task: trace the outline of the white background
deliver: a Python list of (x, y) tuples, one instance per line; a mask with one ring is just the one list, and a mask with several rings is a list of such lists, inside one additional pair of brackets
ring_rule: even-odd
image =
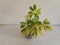
[(34, 5), (32, 4), (36, 4), (39, 9), (39, 7), (42, 8), (42, 13), (40, 17), (42, 21), (43, 20), (46, 18), (47, 18), (52, 22), (50, 23), (54, 25), (55, 24), (60, 24), (60, 0), (0, 0), (0, 24), (18, 24), (22, 21), (24, 21), (24, 16), (26, 15), (29, 10), (29, 6)]

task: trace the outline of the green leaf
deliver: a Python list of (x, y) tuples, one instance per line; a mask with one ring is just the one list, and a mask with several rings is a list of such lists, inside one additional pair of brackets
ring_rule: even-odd
[(30, 31), (32, 32), (30, 32), (32, 36), (34, 33), (34, 27), (29, 28), (32, 29)]
[(28, 20), (27, 23), (27, 25), (32, 27), (34, 23), (33, 22), (32, 20)]
[(35, 34), (34, 33), (34, 30), (31, 30), (31, 35)]
[(49, 30), (52, 30), (51, 26), (47, 26), (45, 27)]
[(32, 17), (33, 13), (34, 12), (30, 11), (28, 13), (29, 17)]
[(35, 11), (36, 9), (36, 5), (34, 3), (33, 7)]
[(24, 35), (27, 28), (23, 28), (21, 31), (22, 35), (23, 33)]
[(40, 8), (36, 10), (35, 15), (41, 14), (40, 10), (41, 12), (41, 8)]
[(31, 6), (28, 8), (32, 11), (34, 11), (33, 7)]
[(33, 12), (31, 11), (29, 11), (28, 14), (33, 14)]
[(39, 20), (39, 16), (37, 15), (36, 14), (34, 18), (36, 19), (34, 20)]
[(36, 27), (34, 27), (34, 37), (37, 38), (38, 36), (38, 32)]
[(44, 30), (47, 31), (47, 29), (48, 28), (44, 27)]
[(28, 27), (26, 31), (25, 30), (25, 34), (27, 37), (30, 33), (30, 29)]
[(26, 21), (28, 21), (30, 17), (28, 16), (30, 15), (26, 15), (25, 18)]
[(21, 22), (21, 26), (19, 27), (23, 28), (26, 24), (26, 22)]
[(44, 28), (45, 31), (50, 30), (52, 30), (51, 26), (47, 25), (45, 25)]
[(45, 24), (49, 24), (51, 23), (47, 20), (49, 19), (46, 19), (42, 22)]
[(38, 34), (35, 30), (34, 35), (34, 37), (37, 38), (38, 36)]
[(38, 32), (42, 35), (43, 35), (42, 30), (38, 30)]
[(40, 21), (35, 21), (36, 24), (40, 26), (41, 24), (42, 26), (42, 22)]

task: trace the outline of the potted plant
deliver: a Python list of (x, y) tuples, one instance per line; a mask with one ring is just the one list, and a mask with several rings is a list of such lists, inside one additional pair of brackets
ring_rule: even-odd
[(21, 22), (21, 27), (20, 25), (21, 29), (21, 33), (27, 37), (27, 38), (31, 38), (33, 35), (36, 39), (38, 37), (38, 33), (40, 33), (42, 35), (44, 33), (42, 32), (44, 28), (45, 31), (50, 30), (52, 29), (50, 25), (50, 21), (49, 23), (48, 19), (45, 19), (43, 22), (38, 19), (40, 19), (39, 16), (41, 13), (41, 8), (37, 8), (35, 4), (34, 5), (29, 7), (30, 10), (29, 11), (25, 17), (25, 22)]

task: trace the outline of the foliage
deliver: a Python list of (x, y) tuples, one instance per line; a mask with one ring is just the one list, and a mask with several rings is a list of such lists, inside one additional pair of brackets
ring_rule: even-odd
[(43, 22), (39, 20), (39, 14), (41, 14), (41, 8), (37, 8), (35, 4), (34, 5), (29, 7), (30, 11), (28, 13), (25, 17), (25, 22), (21, 22), (21, 26), (20, 27), (22, 28), (21, 33), (25, 35), (25, 36), (34, 35), (35, 39), (36, 38), (38, 37), (38, 33), (40, 33), (42, 35), (43, 34), (42, 30), (44, 29), (45, 31), (50, 30), (52, 29), (50, 25), (50, 21), (49, 23), (48, 19), (45, 19)]

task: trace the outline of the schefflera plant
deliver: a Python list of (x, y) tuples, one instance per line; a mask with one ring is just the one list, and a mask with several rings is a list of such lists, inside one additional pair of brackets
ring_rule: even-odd
[(50, 25), (50, 21), (49, 23), (48, 19), (44, 19), (44, 21), (43, 22), (38, 19), (40, 19), (39, 16), (41, 13), (41, 8), (37, 8), (35, 4), (29, 7), (29, 9), (30, 9), (26, 16), (25, 17), (25, 21), (23, 22), (21, 22), (21, 27), (20, 25), (21, 29), (21, 33), (26, 36), (30, 36), (33, 35), (36, 39), (38, 37), (38, 33), (40, 33), (42, 35), (44, 33), (42, 32), (44, 28), (45, 31), (49, 30), (53, 30), (52, 29)]

